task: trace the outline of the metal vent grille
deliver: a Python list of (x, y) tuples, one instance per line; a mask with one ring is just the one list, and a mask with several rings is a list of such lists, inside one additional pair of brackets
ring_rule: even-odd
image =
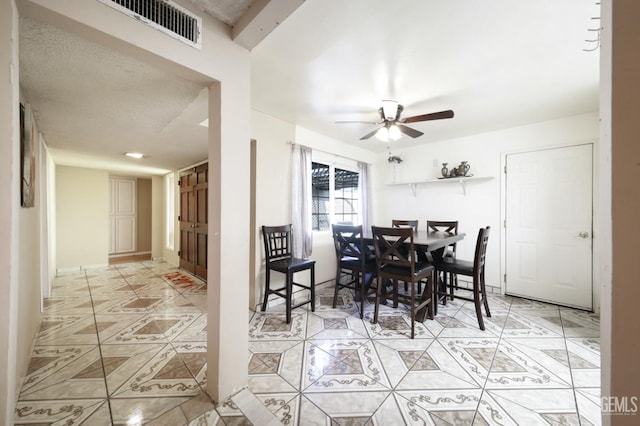
[(99, 1), (116, 9), (157, 29), (183, 42), (199, 49), (201, 48), (201, 33), (202, 19), (168, 0), (99, 0)]

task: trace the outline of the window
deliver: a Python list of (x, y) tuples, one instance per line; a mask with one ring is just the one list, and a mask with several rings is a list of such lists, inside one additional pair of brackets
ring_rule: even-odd
[(359, 223), (358, 216), (359, 207), (358, 192), (358, 172), (317, 162), (312, 162), (312, 229), (318, 231), (330, 230), (330, 223), (346, 222), (355, 224)]

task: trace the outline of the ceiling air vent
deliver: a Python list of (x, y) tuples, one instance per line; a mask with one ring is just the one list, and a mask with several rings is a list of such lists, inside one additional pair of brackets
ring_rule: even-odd
[(170, 36), (201, 50), (201, 33), (202, 19), (174, 3), (169, 0), (98, 0), (152, 27), (165, 33)]

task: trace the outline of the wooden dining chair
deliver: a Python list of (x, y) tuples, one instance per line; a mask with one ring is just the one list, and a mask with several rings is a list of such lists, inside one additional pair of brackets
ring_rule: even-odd
[[(292, 228), (291, 224), (279, 226), (262, 226), (263, 239), (265, 252), (265, 260), (266, 264), (265, 275), (265, 288), (264, 299), (261, 310), (264, 312), (267, 306), (269, 295), (274, 294), (285, 299), (286, 319), (287, 324), (291, 322), (291, 313), (292, 309), (307, 304), (311, 304), (311, 311), (315, 313), (315, 260), (303, 258), (294, 258), (292, 255)], [(310, 299), (304, 301), (292, 306), (293, 290), (293, 285), (310, 291)], [(270, 288), (270, 283), (271, 271), (276, 271), (285, 274), (285, 283), (284, 287), (273, 289)], [(309, 285), (294, 282), (294, 274), (306, 270), (310, 270), (310, 281)]]
[(333, 224), (332, 229), (337, 261), (337, 268), (333, 301), (333, 309), (337, 304), (338, 293), (340, 289), (345, 288), (350, 289), (354, 291), (354, 300), (358, 303), (358, 295), (360, 304), (360, 318), (363, 319), (364, 306), (364, 302), (368, 293), (376, 288), (372, 284), (377, 274), (377, 268), (375, 256), (364, 242), (362, 225), (343, 225)]
[[(485, 278), (485, 269), (486, 251), (491, 227), (487, 226), (486, 228), (480, 228), (476, 244), (474, 259), (473, 261), (461, 260), (454, 257), (444, 257), (439, 261), (435, 263), (436, 270), (443, 273), (443, 289), (437, 289), (438, 298), (444, 296), (443, 301), (446, 306), (447, 296), (464, 300), (474, 302), (476, 314), (480, 330), (485, 330), (481, 307), (482, 303), (484, 305), (486, 316), (491, 317), (486, 293)], [(464, 296), (453, 292), (453, 283), (447, 282), (447, 276), (451, 274), (462, 275), (472, 277), (473, 285), (471, 289), (460, 287), (457, 289), (473, 291), (472, 297)], [(449, 293), (446, 292), (449, 287)]]
[[(392, 295), (395, 308), (399, 302), (409, 306), (411, 314), (411, 339), (415, 337), (415, 322), (418, 311), (426, 309), (429, 318), (433, 320), (434, 310), (434, 267), (429, 263), (416, 262), (416, 257), (414, 243), (414, 231), (413, 227), (389, 228), (372, 226), (372, 232), (377, 264), (377, 274), (379, 283), (389, 280), (393, 283)], [(381, 299), (387, 300), (390, 296), (380, 290), (385, 286), (378, 284), (377, 289), (373, 324), (377, 323)], [(410, 291), (399, 294), (398, 281), (402, 281), (410, 285)], [(425, 283), (423, 292), (417, 291), (417, 285), (420, 281)]]
[[(418, 227), (419, 221), (417, 220), (401, 220), (393, 219), (392, 222), (392, 227), (412, 227), (414, 231), (414, 235), (418, 233)], [(405, 291), (408, 291), (408, 285), (409, 284), (405, 283)], [(421, 256), (420, 260), (422, 261), (426, 261), (426, 258), (423, 258), (421, 254), (420, 256)], [(418, 291), (420, 292), (421, 291), (420, 284), (418, 284)]]
[(393, 219), (392, 222), (392, 227), (412, 227), (414, 230), (414, 234), (418, 232), (418, 227), (419, 221), (417, 220), (401, 220)]
[[(443, 221), (427, 220), (427, 232), (445, 232), (450, 234), (457, 235), (458, 233), (458, 221)], [(455, 257), (456, 249), (456, 242), (448, 247), (447, 253), (445, 251), (445, 256)]]
[[(427, 220), (427, 232), (443, 232), (455, 235), (459, 234), (458, 233), (458, 221), (443, 221)], [(453, 243), (444, 250), (443, 256), (451, 257), (456, 258), (456, 250), (457, 244)], [(449, 288), (453, 291), (458, 288), (458, 280), (455, 274), (451, 273), (449, 277), (451, 283), (454, 285)]]

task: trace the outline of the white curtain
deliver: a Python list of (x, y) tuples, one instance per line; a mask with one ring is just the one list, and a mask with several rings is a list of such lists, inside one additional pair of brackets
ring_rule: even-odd
[(362, 162), (358, 162), (358, 188), (360, 196), (360, 210), (359, 214), (361, 218), (361, 222), (363, 227), (363, 231), (366, 232), (369, 230), (371, 224), (370, 211), (370, 181), (369, 164)]
[(312, 168), (312, 160), (311, 162), (312, 151), (310, 148), (296, 144), (292, 144), (292, 216), (293, 238), (293, 256), (298, 257), (305, 258), (310, 256), (312, 252), (312, 225), (311, 221), (312, 215), (311, 203), (312, 197), (312, 180), (311, 176)]

